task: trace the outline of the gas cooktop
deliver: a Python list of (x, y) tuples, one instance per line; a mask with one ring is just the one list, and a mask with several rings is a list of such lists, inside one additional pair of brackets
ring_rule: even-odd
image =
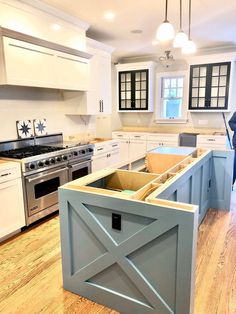
[(56, 151), (62, 150), (64, 148), (62, 147), (47, 146), (41, 145), (36, 145), (34, 146), (24, 147), (22, 148), (12, 149), (0, 152), (0, 157), (3, 157), (17, 159), (21, 159), (25, 158), (39, 155)]

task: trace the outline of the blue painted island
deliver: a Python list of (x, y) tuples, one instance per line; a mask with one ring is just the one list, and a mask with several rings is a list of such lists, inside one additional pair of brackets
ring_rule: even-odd
[(140, 172), (112, 169), (105, 169), (69, 183), (59, 188), (60, 219), (63, 275), (63, 284), (64, 288), (94, 301), (115, 309), (122, 313), (132, 314), (159, 313), (188, 314), (193, 312), (195, 256), (196, 252), (197, 228), (209, 207), (230, 210), (230, 201), (232, 178), (233, 151), (214, 151), (198, 149), (194, 149), (185, 154), (174, 151), (151, 152), (147, 154), (146, 167)]

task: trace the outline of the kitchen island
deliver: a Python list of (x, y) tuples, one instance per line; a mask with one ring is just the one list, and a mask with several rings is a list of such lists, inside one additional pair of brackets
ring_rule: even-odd
[[(163, 167), (155, 168), (156, 173), (139, 172), (109, 169), (97, 172), (62, 186), (59, 191), (60, 203), (61, 237), (63, 274), (63, 282), (64, 288), (124, 313), (166, 313), (187, 314), (193, 312), (193, 299), (194, 273), (197, 227), (209, 207), (229, 209), (232, 175), (233, 151), (214, 151), (197, 149), (193, 154), (184, 156), (169, 154), (163, 157), (169, 160), (167, 168)], [(158, 165), (158, 158), (162, 158), (157, 154), (156, 164)]]

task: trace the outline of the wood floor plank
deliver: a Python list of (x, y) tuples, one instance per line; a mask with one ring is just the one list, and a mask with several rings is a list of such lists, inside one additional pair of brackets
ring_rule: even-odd
[[(62, 289), (62, 277), (59, 228), (59, 217), (57, 216), (31, 229), (0, 245), (0, 313), (6, 314), (10, 313), (19, 314), (45, 313), (68, 314), (74, 313), (85, 314), (119, 314), (117, 312)], [(229, 212), (210, 210), (199, 229), (196, 268), (195, 295), (195, 314), (236, 314), (236, 207), (233, 202), (233, 210)]]

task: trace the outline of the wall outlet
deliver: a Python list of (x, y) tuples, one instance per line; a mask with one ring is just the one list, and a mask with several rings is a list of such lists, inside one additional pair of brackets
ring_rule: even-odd
[(201, 125), (208, 125), (208, 120), (198, 120), (198, 124)]

